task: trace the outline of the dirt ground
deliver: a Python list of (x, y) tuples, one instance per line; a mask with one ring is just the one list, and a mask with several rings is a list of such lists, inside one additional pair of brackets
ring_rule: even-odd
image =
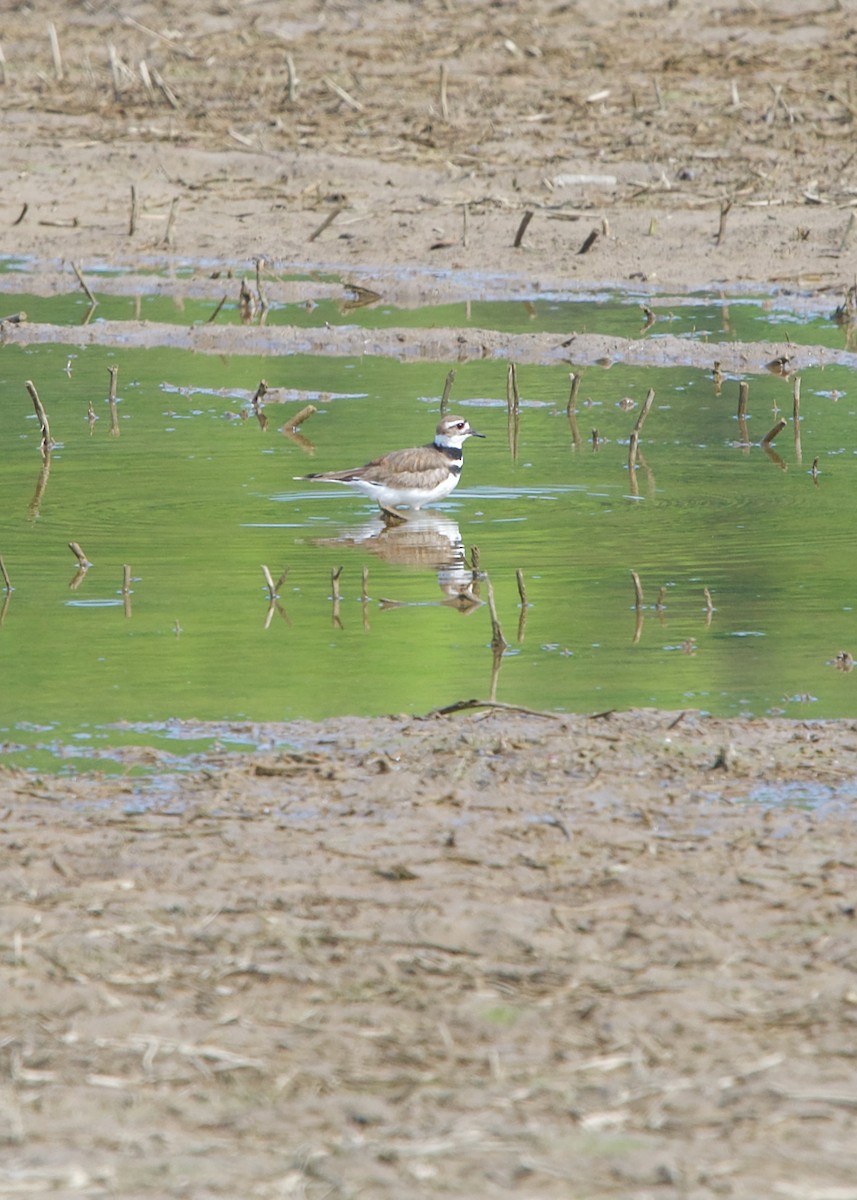
[[(432, 716), (340, 721), (247, 731), (272, 750), (198, 758), (183, 772), (144, 748), (126, 751), (126, 776), (59, 778), (0, 769), (0, 1195), (155, 1197), (467, 1197), (857, 1200), (857, 723), (708, 720), (688, 712), (561, 716), (482, 708)], [(221, 293), (224, 272), (332, 270), (405, 303), (456, 293), (612, 283), (675, 290), (761, 284), (842, 304), (857, 270), (857, 7), (853, 2), (691, 3), (463, 2), (125, 4), (94, 3), (4, 7), (0, 36), (0, 254), (33, 256), (30, 274), (0, 277), (0, 291), (73, 289), (72, 261), (82, 267), (196, 263), (199, 283)]]

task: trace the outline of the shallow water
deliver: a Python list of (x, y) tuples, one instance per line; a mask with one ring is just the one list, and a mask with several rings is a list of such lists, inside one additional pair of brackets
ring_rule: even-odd
[[(30, 322), (73, 325), (138, 320), (174, 325), (236, 325), (256, 323), (307, 329), (352, 325), (367, 329), (487, 329), (508, 332), (596, 333), (624, 338), (656, 340), (666, 335), (714, 342), (773, 340), (795, 345), (816, 345), (833, 349), (854, 348), (842, 326), (833, 317), (837, 301), (798, 293), (701, 294), (661, 295), (646, 287), (577, 289), (573, 294), (535, 287), (523, 295), (510, 295), (512, 280), (491, 274), (473, 283), (473, 296), (425, 302), (431, 287), (415, 289), (418, 297), (408, 302), (411, 291), (406, 280), (398, 283), (393, 300), (370, 292), (368, 299), (351, 286), (353, 278), (331, 271), (278, 275), (262, 283), (266, 304), (263, 316), (256, 300), (250, 313), (239, 302), (240, 278), (220, 270), (195, 267), (169, 272), (88, 271), (95, 307), (77, 287), (51, 295), (24, 294), (9, 285), (26, 286), (29, 264), (0, 259), (0, 283), (8, 298), (4, 304), (0, 291), (0, 319), (22, 309)], [(251, 276), (246, 283), (255, 297), (255, 284)]]
[[(151, 744), (170, 743), (170, 718), (236, 722), (424, 711), (475, 695), (542, 709), (586, 711), (642, 705), (730, 714), (853, 715), (856, 674), (835, 669), (835, 655), (855, 648), (854, 494), (857, 481), (857, 419), (852, 374), (841, 365), (803, 372), (799, 447), (790, 422), (769, 454), (758, 444), (780, 412), (791, 417), (793, 382), (770, 374), (751, 379), (746, 445), (736, 419), (738, 382), (684, 367), (585, 369), (572, 430), (567, 413), (569, 371), (558, 366), (520, 368), (517, 447), (508, 427), (505, 363), (458, 363), (452, 401), (488, 439), (468, 442), (463, 482), (448, 500), (401, 529), (386, 530), (369, 502), (347, 489), (293, 480), (308, 471), (358, 464), (385, 450), (430, 439), (449, 363), (406, 364), (379, 358), (208, 356), (166, 349), (124, 350), (56, 345), (0, 348), (0, 443), (0, 548), (14, 591), (0, 594), (0, 730), (6, 761), (90, 763), (145, 724)], [(495, 663), (488, 606), (457, 598), (472, 582), (472, 547), (492, 584), (508, 651)], [(45, 470), (27, 379), (36, 381), (57, 444)], [(627, 299), (577, 310), (571, 321), (640, 322)], [(633, 478), (628, 471), (628, 439), (649, 386), (656, 390)], [(275, 391), (264, 432), (248, 403), (263, 376)], [(118, 365), (118, 436), (111, 434), (106, 397), (109, 365)], [(319, 409), (294, 440), (279, 430), (307, 402)], [(271, 607), (261, 565), (287, 577)], [(68, 542), (78, 542), (94, 565), (80, 578)], [(552, 305), (574, 308), (569, 298), (535, 303), (540, 329)], [(636, 611), (631, 570), (643, 581), (644, 607)], [(515, 578), (520, 569), (529, 606), (522, 610)], [(122, 593), (124, 563), (131, 567), (131, 591)], [(15, 304), (29, 310), (36, 301), (16, 295)], [(341, 567), (336, 603), (330, 576)], [(472, 590), (486, 600), (485, 579)], [(723, 312), (720, 298), (702, 308)]]

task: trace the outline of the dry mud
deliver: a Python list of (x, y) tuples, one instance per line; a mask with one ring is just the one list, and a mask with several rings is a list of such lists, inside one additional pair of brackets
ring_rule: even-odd
[[(126, 751), (126, 777), (50, 778), (3, 771), (0, 936), (0, 1195), (163, 1197), (584, 1197), (857, 1200), (857, 729), (853, 723), (719, 722), (684, 713), (552, 717), (490, 708), (419, 719), (348, 720), (254, 732), (291, 750), (209, 756), (180, 771), (148, 750)], [(8, 8), (0, 32), (0, 252), (29, 259), (25, 277), (0, 277), (7, 294), (76, 287), (69, 263), (142, 271), (192, 265), (198, 282), (250, 274), (260, 256), (272, 271), (335, 272), (412, 304), (478, 287), (512, 295), (538, 287), (755, 288), (835, 307), (853, 283), (857, 265), (854, 59), (857, 19), (854, 3), (675, 4), (475, 3), (250, 3), (190, 6), (161, 3)], [(452, 359), (453, 341), (441, 331), (405, 350)], [(139, 210), (129, 233), (132, 185)]]

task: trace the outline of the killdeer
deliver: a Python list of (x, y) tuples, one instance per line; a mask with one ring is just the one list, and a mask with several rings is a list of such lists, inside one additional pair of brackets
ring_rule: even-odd
[(451, 493), (458, 483), (463, 465), (463, 443), (471, 436), (482, 437), (486, 436), (471, 428), (467, 420), (457, 416), (446, 416), (438, 424), (433, 442), (423, 446), (390, 452), (359, 468), (311, 474), (295, 478), (314, 481), (344, 483), (375, 499), (383, 511), (398, 517), (397, 506), (405, 505), (417, 510), (428, 504), (441, 500)]

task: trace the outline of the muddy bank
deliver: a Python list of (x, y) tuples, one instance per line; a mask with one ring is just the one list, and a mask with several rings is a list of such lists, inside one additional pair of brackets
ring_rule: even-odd
[(211, 354), (346, 356), (383, 356), (405, 361), (422, 360), (447, 364), (485, 358), (522, 364), (610, 367), (613, 363), (658, 367), (686, 365), (713, 372), (716, 363), (727, 373), (759, 373), (770, 370), (783, 375), (814, 367), (839, 364), (857, 369), (857, 352), (815, 345), (800, 345), (787, 341), (733, 342), (699, 341), (662, 333), (648, 340), (572, 332), (564, 338), (550, 333), (510, 334), (488, 329), (365, 329), (355, 326), (326, 326), (315, 329), (293, 326), (174, 326), (131, 321), (102, 321), (94, 325), (74, 327), (31, 323), (0, 324), (0, 343), (23, 345), (54, 343), (78, 346), (96, 345), (129, 348), (169, 347)]
[(187, 773), (146, 781), (3, 776), (4, 1059), (0, 1188), (5, 1194), (399, 1196), (423, 1191), (450, 1196), (852, 1196), (857, 1163), (855, 1144), (855, 817), (857, 734), (853, 723), (725, 722), (661, 713), (554, 718), (491, 710), (432, 719), (353, 720), (280, 729), (295, 749), (205, 757)]

